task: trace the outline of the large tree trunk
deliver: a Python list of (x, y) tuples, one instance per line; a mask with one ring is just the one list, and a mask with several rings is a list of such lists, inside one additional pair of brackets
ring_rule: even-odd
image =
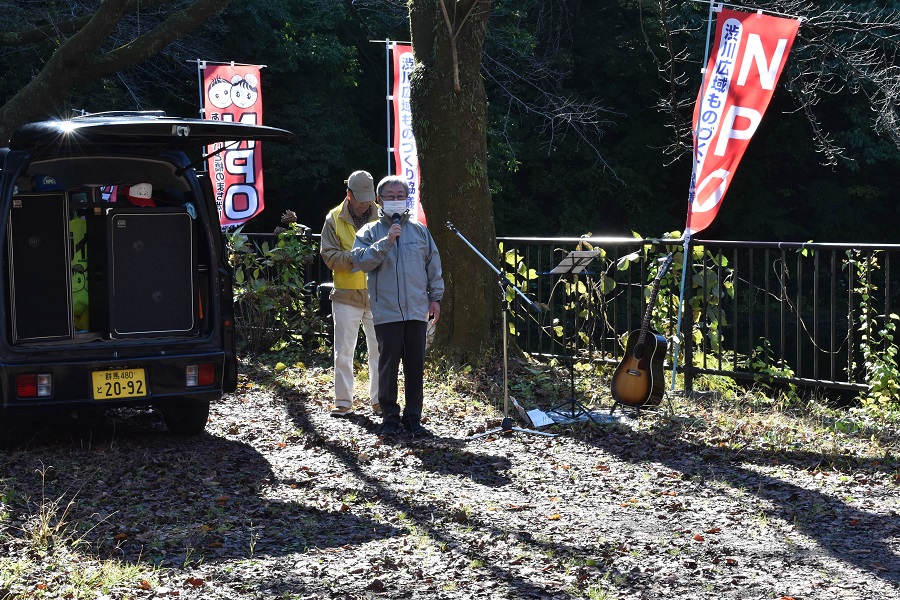
[[(490, 5), (490, 0), (444, 0), (447, 12), (442, 11), (442, 0), (410, 0), (409, 9), (415, 67), (411, 77), (411, 104), (421, 177), (421, 199), (430, 229), (440, 250), (447, 290), (442, 305), (442, 316), (435, 340), (436, 348), (452, 360), (459, 362), (478, 361), (491, 350), (492, 341), (499, 332), (499, 308), (502, 297), (499, 278), (491, 267), (446, 225), (448, 221), (496, 268), (499, 263), (493, 212), (488, 182), (486, 141), (487, 111), (486, 97), (481, 72), (481, 61)], [(455, 33), (455, 53), (451, 42)]]

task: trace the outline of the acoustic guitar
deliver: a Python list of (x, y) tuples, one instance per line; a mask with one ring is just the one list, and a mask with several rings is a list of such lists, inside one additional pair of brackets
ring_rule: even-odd
[(662, 399), (665, 385), (663, 366), (667, 344), (666, 338), (650, 328), (650, 321), (662, 278), (673, 261), (671, 252), (666, 258), (655, 278), (640, 330), (632, 331), (627, 338), (624, 357), (614, 373), (611, 385), (612, 397), (616, 403), (633, 407), (640, 407), (645, 405), (656, 406)]

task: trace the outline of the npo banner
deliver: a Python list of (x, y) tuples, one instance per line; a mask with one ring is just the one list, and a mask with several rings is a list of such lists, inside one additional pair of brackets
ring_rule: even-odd
[[(213, 152), (227, 144), (227, 149), (208, 159), (208, 170), (212, 180), (221, 226), (237, 225), (245, 222), (262, 211), (264, 207), (261, 144), (255, 141), (220, 143), (207, 147), (207, 152)], [(262, 102), (260, 82), (260, 67), (253, 65), (217, 65), (204, 67), (203, 75), (204, 118), (210, 120), (233, 121), (262, 125)]]
[(414, 63), (411, 45), (394, 44), (392, 50), (393, 74), (393, 87), (392, 91), (394, 128), (393, 137), (395, 173), (405, 179), (410, 189), (408, 207), (412, 218), (425, 225), (426, 219), (420, 203), (419, 186), (419, 170), (416, 145), (412, 128), (412, 114), (410, 104), (410, 76)]
[(691, 183), (690, 203), (684, 235), (689, 236), (709, 226), (718, 212), (723, 197), (739, 163), (768, 106), (799, 27), (799, 20), (722, 9), (717, 18), (715, 39), (706, 72), (705, 89), (700, 90), (694, 113), (694, 148), (696, 161)]

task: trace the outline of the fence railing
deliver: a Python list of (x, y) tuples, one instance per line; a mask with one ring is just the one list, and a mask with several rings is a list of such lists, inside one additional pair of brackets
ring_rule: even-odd
[[(683, 310), (679, 312), (684, 246), (681, 240), (594, 237), (552, 238), (500, 237), (502, 270), (514, 279), (520, 290), (542, 309), (537, 313), (513, 293), (509, 318), (511, 333), (519, 347), (532, 355), (573, 358), (616, 364), (623, 358), (624, 336), (641, 328), (644, 315), (652, 315), (652, 325), (670, 341), (666, 364), (669, 371), (678, 344), (679, 371), (685, 375), (685, 389), (691, 391), (697, 375), (725, 376), (739, 380), (763, 380), (842, 390), (865, 390), (868, 386), (861, 345), (882, 343), (885, 321), (900, 298), (900, 286), (891, 276), (891, 261), (900, 250), (897, 245), (690, 240)], [(601, 251), (582, 274), (554, 274), (550, 272), (571, 250), (592, 248)], [(661, 281), (657, 301), (648, 311), (647, 300), (661, 258), (669, 252), (676, 254), (675, 264)], [(320, 259), (308, 271), (309, 280), (330, 282), (330, 273)]]
[[(678, 368), (685, 374), (685, 389), (692, 390), (695, 376), (703, 374), (725, 376), (740, 380), (761, 380), (834, 389), (860, 391), (868, 388), (862, 345), (876, 349), (886, 342), (884, 326), (900, 297), (900, 286), (891, 276), (891, 260), (900, 250), (898, 245), (691, 240), (679, 339), (677, 331), (682, 272), (679, 259), (662, 283), (653, 321), (670, 342), (667, 363), (672, 364), (674, 340), (680, 339)], [(505, 252), (512, 251), (541, 276), (527, 283), (527, 290), (548, 308), (540, 326), (516, 307), (514, 322), (519, 345), (531, 353), (560, 355), (560, 349), (591, 355), (593, 359), (617, 364), (622, 358), (624, 335), (641, 327), (651, 280), (661, 256), (670, 251), (683, 255), (683, 243), (666, 240), (606, 238), (498, 238)], [(604, 252), (582, 277), (544, 275), (567, 252), (586, 245)], [(545, 332), (556, 326), (556, 341)]]

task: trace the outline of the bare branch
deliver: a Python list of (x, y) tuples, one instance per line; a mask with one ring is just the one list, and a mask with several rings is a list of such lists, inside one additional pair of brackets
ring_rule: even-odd
[[(802, 0), (774, 0), (755, 2), (746, 6), (748, 10), (762, 9), (786, 16), (802, 17), (801, 26), (785, 70), (786, 88), (809, 123), (814, 141), (826, 165), (847, 159), (846, 150), (835, 143), (834, 136), (822, 128), (818, 107), (822, 99), (844, 93), (864, 95), (873, 111), (872, 129), (900, 147), (900, 118), (896, 112), (900, 101), (900, 69), (895, 65), (900, 51), (900, 12), (870, 3), (866, 5), (835, 3), (825, 6)], [(690, 57), (689, 49), (698, 47), (697, 41), (707, 17), (707, 13), (670, 10), (673, 0), (658, 0), (653, 21), (658, 31), (643, 30), (648, 50), (653, 56), (666, 90), (659, 105), (659, 110), (669, 116), (674, 138), (664, 151), (675, 158), (689, 154), (692, 147), (689, 124), (696, 95), (696, 84), (677, 71), (675, 64), (701, 63), (705, 57)], [(666, 57), (660, 59), (653, 47), (658, 37)], [(644, 25), (651, 25), (649, 15), (642, 14)]]
[[(116, 73), (151, 57), (165, 46), (187, 34), (227, 5), (228, 0), (143, 0), (141, 12), (152, 7), (157, 18), (146, 32), (135, 39), (127, 38), (119, 42), (118, 33), (124, 18), (137, 7), (138, 0), (104, 0), (76, 32), (62, 41), (39, 73), (0, 109), (0, 138), (5, 139), (17, 124), (45, 115), (52, 107), (55, 101), (66, 96), (76, 85)], [(174, 13), (174, 7), (182, 7)]]

